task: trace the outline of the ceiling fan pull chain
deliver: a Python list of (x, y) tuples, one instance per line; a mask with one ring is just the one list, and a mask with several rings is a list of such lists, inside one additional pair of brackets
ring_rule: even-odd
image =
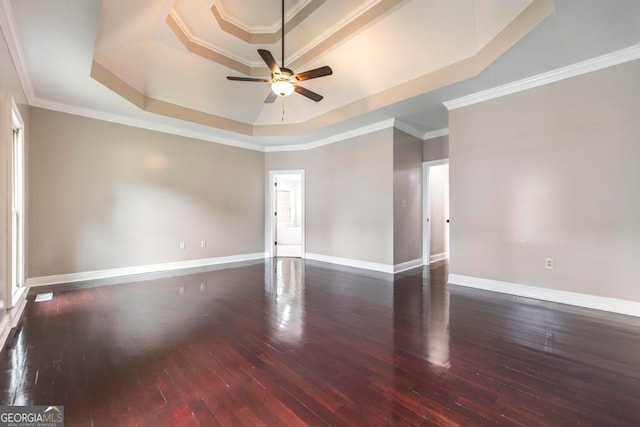
[(281, 121), (284, 122), (285, 114), (285, 100), (283, 97), (282, 102), (282, 114)]

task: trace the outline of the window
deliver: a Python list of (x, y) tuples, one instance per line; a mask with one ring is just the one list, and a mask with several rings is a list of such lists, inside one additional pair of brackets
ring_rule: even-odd
[(13, 308), (24, 291), (24, 191), (24, 125), (17, 107), (14, 102), (12, 106), (12, 127), (10, 175), (11, 179), (11, 277), (10, 283), (11, 287), (9, 306)]
[(291, 225), (293, 222), (292, 208), (293, 210), (292, 196), (291, 191), (284, 190), (277, 190), (277, 207), (278, 217), (277, 219), (278, 225)]

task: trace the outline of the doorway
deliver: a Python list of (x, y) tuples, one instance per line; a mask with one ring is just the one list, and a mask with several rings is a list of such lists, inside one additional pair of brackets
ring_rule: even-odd
[(270, 171), (270, 207), (269, 211), (271, 219), (269, 242), (271, 242), (271, 257), (295, 257), (302, 258), (304, 254), (304, 234), (305, 220), (304, 216), (305, 196), (304, 170), (295, 170), (293, 171)]
[(449, 163), (447, 158), (442, 160), (432, 161), (423, 163), (423, 264), (426, 265), (449, 258)]

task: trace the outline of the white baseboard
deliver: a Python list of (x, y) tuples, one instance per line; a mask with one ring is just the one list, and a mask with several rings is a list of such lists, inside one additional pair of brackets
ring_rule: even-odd
[(8, 315), (4, 315), (0, 321), (0, 350), (4, 349), (5, 344), (11, 330), (10, 322), (9, 317)]
[(466, 276), (454, 274), (449, 274), (448, 279), (448, 283), (468, 287), (536, 299), (570, 305), (605, 311), (638, 317), (640, 317), (640, 302), (631, 301), (585, 294), (524, 285)]
[(27, 299), (28, 289), (25, 288), (14, 307), (5, 311), (5, 315), (0, 322), (0, 350), (5, 348), (6, 342), (12, 329), (17, 326), (21, 318), (27, 303)]
[(305, 259), (314, 260), (324, 262), (357, 268), (377, 271), (394, 274), (394, 266), (390, 264), (375, 263), (371, 262), (353, 259), (329, 256), (325, 255), (309, 253), (305, 253)]
[(419, 267), (422, 267), (423, 263), (423, 259), (417, 259), (403, 263), (394, 265), (394, 273), (399, 273)]
[(27, 281), (27, 287), (35, 287), (92, 280), (112, 278), (115, 277), (158, 272), (201, 267), (252, 260), (265, 259), (265, 252), (258, 253), (190, 260), (148, 265), (82, 272), (29, 278)]
[(448, 259), (448, 253), (443, 253), (445, 252), (437, 254), (431, 255), (430, 256), (430, 263), (432, 263)]

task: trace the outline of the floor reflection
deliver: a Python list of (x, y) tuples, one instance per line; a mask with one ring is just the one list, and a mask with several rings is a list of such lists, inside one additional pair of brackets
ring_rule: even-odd
[(272, 335), (275, 340), (296, 343), (302, 341), (304, 334), (305, 297), (305, 266), (300, 258), (274, 258), (266, 265), (265, 295), (269, 303)]
[(422, 359), (428, 361), (431, 366), (448, 369), (451, 365), (450, 350), (450, 297), (448, 284), (440, 278), (446, 274), (446, 266), (439, 265), (435, 267), (426, 267), (421, 271), (401, 276), (394, 280), (393, 308), (394, 328), (394, 351), (399, 349), (413, 353)]
[(435, 365), (446, 368), (450, 368), (450, 356), (449, 307), (450, 303), (448, 286), (445, 282), (444, 284), (431, 284), (429, 287), (429, 311), (427, 329), (427, 357), (428, 361)]

